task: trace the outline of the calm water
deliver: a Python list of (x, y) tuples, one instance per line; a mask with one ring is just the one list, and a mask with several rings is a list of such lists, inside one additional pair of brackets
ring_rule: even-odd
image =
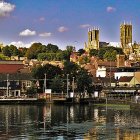
[(37, 139), (40, 140), (44, 139), (45, 140), (76, 140), (106, 140), (140, 140), (140, 112), (139, 114), (128, 108), (120, 107), (118, 108), (111, 106), (107, 108), (102, 106), (86, 105), (63, 106), (61, 105), (31, 106), (11, 105), (0, 105), (0, 140), (31, 140)]

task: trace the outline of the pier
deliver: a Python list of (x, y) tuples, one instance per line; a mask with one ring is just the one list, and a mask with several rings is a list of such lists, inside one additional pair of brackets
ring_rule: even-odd
[(28, 104), (26, 105), (35, 104), (45, 104), (46, 102), (46, 100), (44, 99), (30, 98), (6, 98), (4, 99), (0, 99), (0, 104)]

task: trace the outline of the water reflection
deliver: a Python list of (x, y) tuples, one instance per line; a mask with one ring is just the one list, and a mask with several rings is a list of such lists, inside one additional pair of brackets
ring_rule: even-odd
[(96, 140), (136, 140), (140, 140), (140, 116), (138, 113), (128, 109), (126, 110), (119, 108), (119, 110), (110, 107), (106, 111), (105, 107), (90, 105), (76, 105), (72, 106), (68, 105), (64, 106), (60, 105), (52, 105), (51, 104), (44, 106), (34, 106), (6, 105), (8, 106), (0, 105), (0, 139), (12, 139), (10, 140), (19, 139), (51, 139), (62, 140), (67, 139), (71, 140), (75, 139)]

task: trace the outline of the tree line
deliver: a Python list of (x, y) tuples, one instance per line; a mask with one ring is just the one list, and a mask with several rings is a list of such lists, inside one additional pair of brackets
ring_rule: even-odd
[[(60, 93), (63, 91), (65, 94), (67, 91), (67, 83), (68, 85), (68, 91), (71, 92), (73, 91), (73, 87), (75, 92), (83, 92), (87, 91), (89, 93), (93, 93), (94, 89), (94, 86), (92, 82), (93, 80), (92, 81), (93, 76), (86, 70), (78, 65), (74, 63), (69, 61), (66, 61), (65, 60), (63, 69), (60, 68), (60, 67), (49, 64), (43, 65), (45, 66), (40, 65), (33, 68), (32, 71), (32, 75), (39, 83), (38, 88), (37, 86), (38, 93), (42, 93), (44, 91), (44, 87), (47, 87), (47, 89), (52, 89), (52, 92)], [(45, 76), (46, 74), (46, 85), (44, 85)]]
[[(8, 45), (4, 47), (1, 48), (1, 54), (2, 54), (7, 57), (16, 56), (23, 57), (27, 57), (29, 59), (33, 59), (44, 60), (53, 61), (51, 60), (57, 61), (68, 60), (70, 59), (70, 55), (72, 51), (74, 51), (75, 48), (72, 46), (66, 46), (66, 49), (64, 50), (58, 49), (60, 48), (56, 45), (51, 44), (45, 45), (44, 45), (40, 43), (33, 43), (30, 48), (17, 48), (16, 46), (12, 45)], [(5, 57), (2, 58), (5, 59)]]
[[(75, 47), (73, 46), (66, 46), (65, 50), (61, 50), (57, 45), (50, 44), (46, 45), (44, 45), (40, 43), (34, 43), (29, 47), (31, 48), (17, 48), (16, 46), (12, 45), (8, 45), (4, 47), (1, 47), (0, 59), (7, 59), (9, 56), (9, 58), (12, 56), (26, 57), (29, 59), (37, 59), (43, 61), (43, 60), (52, 61), (57, 61), (70, 60), (70, 56), (72, 52), (75, 52)], [(89, 57), (95, 56), (101, 58), (99, 59), (104, 59), (110, 61), (108, 60), (115, 61), (116, 59), (116, 55), (119, 54), (124, 54), (121, 48), (118, 48), (110, 46), (103, 46), (105, 47), (101, 47), (99, 50), (93, 49), (92, 48), (89, 52), (89, 56), (83, 56), (84, 53), (85, 55), (85, 51), (84, 49), (80, 49), (77, 51), (77, 55), (82, 56), (80, 59), (81, 63), (85, 63), (89, 62)]]

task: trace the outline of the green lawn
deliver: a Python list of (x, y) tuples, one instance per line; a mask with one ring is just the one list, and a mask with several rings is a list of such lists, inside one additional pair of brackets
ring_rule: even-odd
[(106, 107), (107, 105), (108, 108), (117, 109), (124, 109), (129, 110), (130, 109), (130, 105), (124, 105), (120, 104), (122, 105), (118, 104), (93, 104), (96, 106), (102, 106)]

